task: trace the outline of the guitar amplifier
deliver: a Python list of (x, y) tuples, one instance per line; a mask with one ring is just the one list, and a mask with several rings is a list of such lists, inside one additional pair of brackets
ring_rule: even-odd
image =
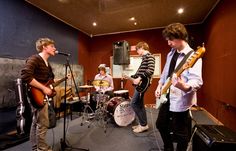
[(220, 125), (196, 125), (195, 128), (197, 128), (197, 129), (193, 137), (192, 147), (192, 151), (235, 151), (236, 149), (236, 132), (233, 131), (229, 129), (224, 126)]

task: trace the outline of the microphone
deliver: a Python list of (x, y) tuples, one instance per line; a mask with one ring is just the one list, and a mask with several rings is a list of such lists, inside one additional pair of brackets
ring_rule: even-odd
[(58, 54), (66, 56), (70, 56), (71, 54), (63, 52), (55, 51), (56, 54)]

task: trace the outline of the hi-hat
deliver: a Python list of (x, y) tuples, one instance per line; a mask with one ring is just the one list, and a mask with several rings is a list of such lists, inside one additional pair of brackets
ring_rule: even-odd
[(93, 86), (91, 85), (82, 85), (78, 87), (81, 88), (85, 88), (83, 89), (89, 88), (93, 88)]
[(95, 80), (92, 82), (93, 86), (109, 86), (109, 82), (105, 80)]

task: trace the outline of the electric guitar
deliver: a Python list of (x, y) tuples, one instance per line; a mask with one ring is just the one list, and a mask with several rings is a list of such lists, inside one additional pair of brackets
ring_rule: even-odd
[[(150, 78), (144, 77), (143, 77), (139, 83), (137, 85), (133, 84), (134, 87), (135, 85), (136, 90), (141, 93), (147, 90), (147, 89), (150, 85)], [(124, 78), (129, 80), (133, 82), (135, 78), (139, 78), (136, 76), (128, 76), (123, 74), (123, 76)]]
[[(198, 48), (194, 54), (189, 57), (179, 70), (175, 71), (175, 74), (178, 76), (180, 76), (182, 72), (191, 67), (195, 64), (198, 59), (202, 57), (205, 52), (205, 48), (203, 45), (202, 47), (198, 47)], [(160, 104), (166, 103), (167, 100), (166, 95), (168, 94), (170, 86), (172, 85), (172, 77), (168, 77), (163, 86), (162, 85), (161, 94), (160, 98), (157, 98), (156, 103), (156, 107), (157, 109), (162, 105)]]
[(66, 77), (61, 79), (56, 82), (55, 82), (52, 80), (50, 80), (45, 84), (44, 85), (52, 89), (52, 94), (50, 96), (46, 95), (39, 89), (35, 87), (31, 86), (29, 90), (29, 95), (31, 99), (30, 98), (32, 105), (36, 108), (42, 108), (45, 104), (46, 100), (47, 100), (54, 97), (56, 95), (56, 91), (53, 89), (57, 86), (62, 82), (66, 80), (68, 78)]

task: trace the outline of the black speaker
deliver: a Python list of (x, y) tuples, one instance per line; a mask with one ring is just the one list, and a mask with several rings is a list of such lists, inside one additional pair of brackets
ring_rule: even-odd
[(192, 151), (235, 151), (236, 149), (236, 132), (233, 131), (224, 126), (220, 125), (195, 125), (196, 131), (193, 137), (192, 147)]
[(128, 42), (126, 41), (121, 41), (117, 42), (114, 42), (113, 45), (113, 64), (118, 65), (126, 65), (130, 64), (130, 57), (129, 53), (130, 47)]

